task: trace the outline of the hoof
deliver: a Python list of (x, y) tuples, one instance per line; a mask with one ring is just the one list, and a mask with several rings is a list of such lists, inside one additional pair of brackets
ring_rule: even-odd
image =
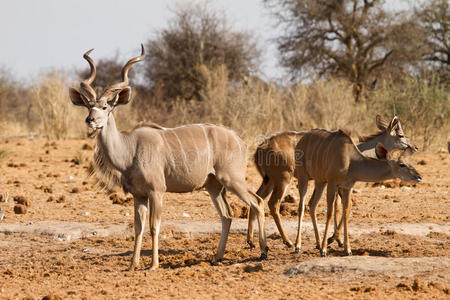
[(321, 246), (317, 245), (316, 246), (315, 248), (318, 250), (321, 250), (322, 249)]
[(126, 270), (127, 271), (135, 271), (136, 270), (136, 266), (133, 264), (129, 266)]
[(260, 257), (259, 258), (260, 262), (262, 260), (266, 260), (267, 258), (267, 253), (261, 253)]
[(321, 251), (320, 256), (322, 257), (326, 257), (327, 256), (327, 252), (325, 251)]
[(347, 256), (352, 256), (352, 252), (353, 251), (350, 250), (346, 251)]
[(295, 248), (295, 253), (298, 254), (301, 252), (301, 249), (298, 247)]
[(288, 248), (292, 248), (293, 246), (293, 244), (289, 241), (285, 241), (283, 242)]
[(214, 258), (210, 261), (210, 263), (212, 266), (216, 266), (218, 265), (221, 260), (222, 262), (222, 259), (218, 259)]
[(153, 271), (158, 269), (159, 267), (159, 265), (155, 265), (157, 266), (152, 266), (150, 267), (150, 271)]
[(251, 241), (247, 241), (247, 243), (251, 249), (255, 248), (256, 247), (254, 243)]

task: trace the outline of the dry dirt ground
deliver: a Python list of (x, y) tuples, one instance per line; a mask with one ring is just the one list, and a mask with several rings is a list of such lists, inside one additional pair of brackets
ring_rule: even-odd
[[(305, 216), (302, 253), (296, 254), (282, 244), (271, 217), (266, 218), (269, 252), (269, 259), (258, 262), (259, 250), (247, 248), (245, 235), (246, 219), (234, 219), (224, 261), (213, 267), (209, 262), (218, 246), (220, 225), (218, 215), (204, 190), (187, 194), (166, 194), (165, 198), (160, 248), (161, 269), (150, 272), (151, 244), (149, 233), (145, 235), (140, 269), (133, 272), (125, 271), (131, 259), (133, 243), (132, 223), (133, 203), (122, 194), (113, 199), (93, 186), (93, 180), (87, 177), (87, 169), (92, 152), (93, 140), (73, 140), (51, 143), (41, 140), (0, 140), (0, 206), (5, 217), (0, 223), (0, 299), (41, 299), (45, 296), (67, 299), (123, 299), (127, 298), (184, 299), (261, 299), (385, 298), (402, 299), (406, 298), (449, 299), (450, 259), (450, 155), (446, 153), (417, 153), (411, 159), (425, 180), (417, 186), (404, 186), (391, 182), (378, 185), (358, 183), (352, 196), (353, 206), (350, 221), (350, 239), (354, 255), (347, 258), (336, 244), (331, 244), (328, 258), (321, 258), (315, 247), (309, 216)], [(296, 218), (295, 213), (297, 203), (285, 203), (283, 219), (291, 239), (295, 239)], [(247, 180), (255, 191), (261, 180), (251, 163)], [(14, 196), (16, 201), (29, 203), (26, 214), (16, 214)], [(324, 199), (319, 207), (319, 222), (323, 223), (325, 215)], [(297, 199), (297, 193), (293, 183), (288, 192)], [(233, 204), (240, 205), (239, 201), (230, 194)]]

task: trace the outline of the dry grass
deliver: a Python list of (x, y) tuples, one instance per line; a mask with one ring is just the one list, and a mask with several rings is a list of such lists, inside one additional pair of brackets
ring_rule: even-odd
[[(149, 120), (167, 127), (172, 127), (192, 123), (211, 123), (222, 124), (235, 130), (246, 140), (254, 145), (260, 141), (263, 136), (286, 130), (307, 130), (317, 127), (332, 129), (340, 127), (351, 130), (355, 136), (371, 133), (375, 130), (374, 118), (378, 113), (391, 118), (395, 113), (400, 116), (406, 132), (422, 149), (438, 150), (445, 147), (449, 138), (450, 101), (448, 91), (433, 78), (426, 80), (407, 78), (400, 84), (379, 83), (376, 91), (372, 91), (366, 103), (354, 104), (351, 85), (346, 81), (338, 79), (318, 80), (306, 85), (299, 84), (288, 86), (281, 86), (252, 78), (241, 84), (229, 82), (226, 68), (222, 66), (213, 70), (201, 65), (197, 67), (205, 88), (202, 97), (205, 101), (175, 101), (169, 102), (162, 99), (134, 99), (133, 104), (117, 108), (115, 114), (119, 128), (124, 130), (132, 128), (140, 121)], [(87, 115), (87, 109), (71, 105), (68, 95), (69, 84), (62, 74), (53, 72), (42, 77), (33, 87), (31, 95), (40, 121), (40, 126), (30, 126), (31, 121), (23, 122), (29, 118), (29, 112), (18, 111), (12, 106), (8, 111), (16, 114), (14, 119), (1, 118), (0, 129), (3, 136), (28, 136), (30, 130), (50, 139), (85, 137), (87, 131), (84, 120)]]

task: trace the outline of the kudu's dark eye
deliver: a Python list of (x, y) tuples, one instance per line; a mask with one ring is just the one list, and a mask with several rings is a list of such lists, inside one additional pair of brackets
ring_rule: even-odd
[(105, 106), (101, 109), (106, 110), (108, 108)]

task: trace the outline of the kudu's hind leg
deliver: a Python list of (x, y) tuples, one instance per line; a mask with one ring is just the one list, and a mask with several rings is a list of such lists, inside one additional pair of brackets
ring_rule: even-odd
[[(342, 193), (341, 189), (338, 189), (338, 191), (334, 204), (334, 232), (332, 237), (328, 238), (328, 244), (335, 242), (333, 241), (337, 241), (339, 247), (343, 247), (343, 245), (344, 245), (342, 241), (341, 234), (343, 222), (343, 215), (339, 208), (339, 203), (342, 203)], [(339, 219), (339, 214), (342, 217)], [(339, 222), (338, 224), (338, 218)]]
[(352, 255), (352, 252), (350, 246), (348, 230), (348, 221), (351, 209), (351, 200), (350, 196), (351, 192), (351, 189), (344, 189), (342, 195), (343, 212), (344, 226), (344, 251), (345, 251), (347, 255)]
[(315, 182), (315, 188), (313, 194), (309, 203), (309, 210), (311, 218), (313, 225), (316, 242), (316, 248), (320, 250), (321, 248), (320, 236), (317, 223), (317, 216), (316, 214), (317, 206), (323, 193), (326, 183), (322, 182)]
[(231, 210), (228, 203), (225, 198), (224, 188), (222, 184), (216, 179), (214, 175), (210, 175), (207, 183), (206, 188), (212, 200), (215, 207), (218, 212), (222, 222), (222, 231), (218, 248), (217, 253), (215, 258), (213, 258), (212, 262), (215, 263), (223, 258), (225, 251), (226, 244), (231, 224), (232, 218), (231, 214)]
[[(257, 215), (254, 209), (250, 207), (249, 219), (247, 237), (247, 242), (250, 247), (251, 248), (255, 248), (254, 241), (253, 243), (254, 231), (254, 223), (257, 219)], [(273, 189), (273, 184), (271, 180), (267, 177), (264, 177), (263, 181), (261, 185), (256, 193), (259, 196), (264, 200), (272, 191)]]
[(142, 240), (145, 227), (146, 218), (148, 207), (148, 199), (145, 197), (138, 197), (134, 194), (134, 219), (135, 239), (134, 250), (132, 260), (128, 270), (133, 270), (137, 267), (139, 263), (142, 244)]
[(237, 176), (233, 177), (227, 176), (218, 177), (218, 179), (226, 188), (234, 193), (243, 201), (253, 209), (254, 209), (257, 215), (259, 230), (259, 241), (261, 252), (261, 259), (266, 259), (268, 250), (265, 231), (264, 228), (264, 204), (263, 199), (256, 194), (250, 191), (247, 187), (245, 180), (245, 178), (241, 178)]
[(274, 184), (274, 186), (272, 194), (268, 204), (272, 217), (273, 217), (279, 232), (283, 240), (284, 244), (291, 248), (293, 245), (285, 231), (283, 226), (281, 222), (280, 211), (279, 212), (281, 202), (284, 197), (291, 180), (291, 174), (286, 174), (281, 176), (280, 180)]
[(158, 268), (159, 264), (159, 258), (158, 254), (159, 250), (159, 236), (161, 220), (162, 208), (162, 197), (163, 193), (157, 192), (151, 192), (149, 198), (150, 206), (149, 223), (150, 227), (150, 231), (152, 238), (152, 263), (151, 270)]

